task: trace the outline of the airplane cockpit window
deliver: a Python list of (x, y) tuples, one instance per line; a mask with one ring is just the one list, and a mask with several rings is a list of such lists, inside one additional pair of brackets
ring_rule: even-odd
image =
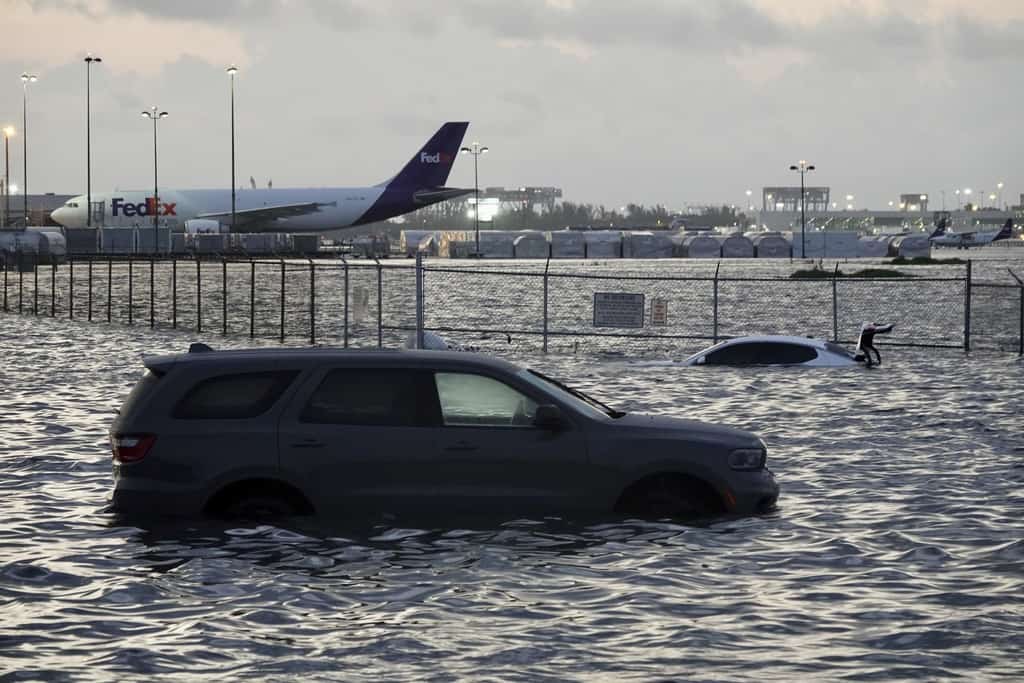
[(77, 202), (69, 201), (67, 202), (66, 202), (64, 206), (68, 208), (78, 208), (78, 205), (79, 206)]

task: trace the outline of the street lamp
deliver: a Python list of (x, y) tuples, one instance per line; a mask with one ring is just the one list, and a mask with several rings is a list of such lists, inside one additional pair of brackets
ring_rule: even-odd
[(235, 76), (239, 70), (234, 64), (225, 69), (230, 77), (231, 107), (231, 198), (232, 203), (231, 214), (231, 231), (235, 232), (236, 206), (236, 191), (235, 168), (235, 129), (234, 96), (234, 88)]
[(1002, 197), (1002, 190), (1004, 186), (1004, 182), (997, 182), (998, 198), (998, 208), (1003, 208)]
[(4, 186), (4, 200), (5, 202), (3, 227), (6, 227), (10, 213), (10, 198), (11, 188), (9, 170), (9, 139), (15, 135), (15, 130), (13, 126), (7, 126), (3, 128), (4, 140), (5, 165)]
[(971, 188), (966, 188), (963, 190), (963, 194), (965, 197), (965, 206), (970, 204), (969, 198), (972, 193), (972, 192)]
[(27, 178), (27, 87), (29, 83), (37, 82), (38, 78), (35, 74), (22, 73), (21, 78), (23, 85), (23, 176), (22, 184), (24, 224), (27, 228), (29, 222), (28, 205)]
[(954, 192), (955, 196), (956, 194), (957, 202), (957, 208), (958, 212), (960, 210), (962, 206), (961, 201), (961, 190), (957, 188)]
[(805, 173), (816, 169), (814, 165), (808, 165), (806, 161), (802, 160), (796, 165), (791, 165), (790, 170), (799, 172), (801, 180), (801, 197), (800, 201), (801, 209), (801, 258), (805, 258), (805, 232), (806, 228), (805, 205)]
[(86, 114), (87, 146), (87, 218), (86, 227), (91, 227), (92, 206), (91, 197), (91, 155), (90, 110), (90, 73), (92, 63), (102, 63), (101, 57), (95, 57), (90, 53), (83, 59), (86, 64), (87, 80), (87, 103)]
[(748, 189), (745, 192), (747, 199), (747, 203), (748, 211), (753, 210), (752, 199), (751, 200), (752, 194), (752, 190)]
[(154, 194), (152, 203), (152, 207), (154, 228), (154, 246), (153, 251), (155, 255), (158, 251), (158, 223), (160, 204), (159, 205), (158, 186), (157, 143), (157, 121), (170, 115), (165, 111), (159, 111), (157, 106), (153, 105), (150, 110), (145, 110), (141, 112), (142, 116), (152, 120), (153, 124), (154, 177)]
[(462, 147), (460, 151), (464, 154), (468, 153), (474, 155), (474, 192), (475, 202), (474, 207), (475, 229), (475, 245), (476, 256), (480, 257), (479, 232), (479, 195), (478, 172), (478, 160), (480, 155), (489, 152), (488, 147), (479, 145), (481, 144), (475, 141), (468, 147)]

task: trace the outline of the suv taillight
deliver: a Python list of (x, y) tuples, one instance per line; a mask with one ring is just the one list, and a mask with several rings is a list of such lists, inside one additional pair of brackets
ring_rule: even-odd
[(156, 439), (156, 435), (144, 434), (135, 434), (133, 435), (111, 435), (111, 445), (114, 460), (121, 463), (128, 463), (141, 461), (146, 456)]

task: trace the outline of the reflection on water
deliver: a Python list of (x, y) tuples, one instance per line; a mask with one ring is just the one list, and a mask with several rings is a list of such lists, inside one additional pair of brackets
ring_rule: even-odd
[(765, 437), (782, 490), (779, 511), (763, 516), (721, 519), (690, 525), (619, 518), (467, 519), (380, 516), (365, 520), (296, 519), (279, 526), (193, 521), (144, 525), (103, 512), (111, 484), (105, 431), (118, 404), (141, 370), (140, 354), (184, 350), (191, 336), (25, 318), (3, 316), (0, 376), (0, 486), (3, 492), (0, 653), (3, 670), (35, 678), (138, 679), (146, 677), (389, 680), (414, 678), (591, 680), (607, 678), (725, 680), (1020, 678), (1024, 597), (1024, 547), (1019, 524), (1024, 478), (1024, 428), (1019, 391), (1024, 365), (1012, 357), (884, 350), (881, 370), (685, 368), (672, 364), (558, 356), (520, 358), (623, 409), (694, 417), (752, 429)]

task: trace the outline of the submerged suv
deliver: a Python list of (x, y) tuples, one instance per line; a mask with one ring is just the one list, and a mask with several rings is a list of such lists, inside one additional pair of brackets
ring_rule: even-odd
[(114, 468), (114, 511), (182, 515), (203, 513), (236, 517), (366, 510), (388, 512), (407, 507), (520, 514), (526, 512), (618, 511), (655, 516), (757, 512), (773, 508), (779, 491), (773, 476), (765, 467), (766, 445), (753, 433), (689, 420), (622, 413), (537, 372), (492, 357), (463, 352), (334, 350), (325, 348), (216, 351), (197, 343), (185, 354), (145, 358), (146, 371), (126, 399), (110, 430)]

